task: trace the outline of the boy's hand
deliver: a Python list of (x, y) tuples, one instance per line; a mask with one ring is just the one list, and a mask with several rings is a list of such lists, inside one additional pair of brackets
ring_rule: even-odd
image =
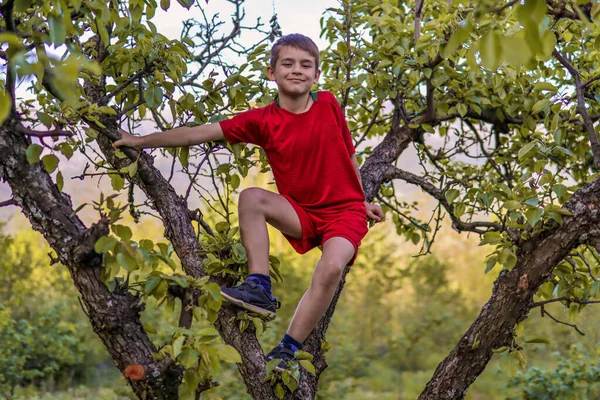
[(115, 150), (122, 146), (130, 147), (135, 149), (140, 150), (141, 148), (139, 140), (140, 138), (133, 135), (126, 131), (119, 129), (121, 135), (121, 139), (117, 140), (118, 141), (113, 142), (112, 146)]
[(379, 205), (373, 204), (366, 202), (365, 201), (366, 210), (368, 218), (372, 219), (373, 220), (377, 223), (382, 221), (384, 216), (382, 209)]

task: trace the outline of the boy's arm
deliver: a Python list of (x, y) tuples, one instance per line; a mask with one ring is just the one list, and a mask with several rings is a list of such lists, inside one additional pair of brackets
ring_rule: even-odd
[[(379, 222), (383, 220), (383, 213), (382, 208), (378, 205), (369, 203), (365, 200), (365, 205), (368, 217), (374, 221)], [(351, 157), (352, 162), (360, 184), (362, 189), (362, 181), (360, 173), (360, 166), (357, 159), (355, 153)]]
[(123, 130), (120, 130), (121, 138), (112, 144), (115, 149), (122, 146), (132, 147), (138, 149), (160, 147), (175, 147), (190, 146), (217, 140), (226, 139), (219, 123), (212, 123), (191, 127), (185, 126), (165, 131), (143, 136), (135, 136)]

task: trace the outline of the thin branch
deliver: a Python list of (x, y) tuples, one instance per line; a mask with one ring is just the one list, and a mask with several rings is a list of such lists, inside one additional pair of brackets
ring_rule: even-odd
[(17, 205), (17, 203), (11, 197), (11, 199), (4, 201), (0, 202), (0, 208), (13, 205)]
[(112, 98), (124, 90), (136, 80), (151, 72), (155, 66), (153, 61), (146, 65), (146, 66), (130, 77), (124, 82), (117, 87), (116, 89), (102, 97), (98, 100), (98, 104), (106, 104)]
[(596, 77), (591, 78), (582, 85), (583, 88), (585, 89), (594, 82), (598, 80), (600, 80), (600, 75), (594, 76)]
[(439, 201), (442, 206), (446, 209), (452, 221), (452, 228), (458, 231), (469, 231), (481, 234), (485, 233), (490, 229), (502, 231), (503, 227), (502, 225), (498, 223), (485, 221), (471, 222), (464, 222), (454, 215), (454, 208), (446, 199), (443, 191), (428, 182), (424, 178), (407, 171), (401, 170), (395, 167), (390, 167), (385, 175), (387, 180), (394, 179), (401, 179), (408, 183), (418, 186), (427, 193)]
[(600, 144), (593, 125), (593, 122), (586, 108), (585, 103), (584, 89), (580, 73), (558, 50), (554, 49), (553, 52), (554, 57), (567, 69), (575, 81), (577, 97), (577, 112), (580, 114), (584, 121), (584, 126), (587, 132), (594, 157), (594, 165), (596, 170), (600, 170)]
[(424, 3), (424, 0), (417, 0), (415, 6), (415, 12), (414, 33), (414, 41), (417, 42), (420, 37), (421, 27), (421, 15)]
[(565, 301), (570, 303), (574, 303), (583, 305), (592, 304), (599, 304), (600, 300), (586, 300), (575, 297), (564, 296), (564, 297), (555, 298), (538, 302), (532, 302), (530, 308), (542, 307), (547, 304)]
[(491, 9), (489, 12), (490, 13), (494, 14), (498, 14), (502, 13), (505, 9), (509, 8), (520, 1), (521, 0), (512, 0), (503, 6), (496, 8)]
[(551, 314), (546, 311), (543, 305), (541, 305), (541, 316), (543, 317), (546, 315), (552, 319), (554, 321), (560, 324), (561, 324), (574, 328), (580, 335), (585, 336), (585, 332), (584, 334), (576, 325), (561, 321), (552, 316)]
[(74, 133), (69, 131), (65, 131), (61, 129), (56, 129), (48, 131), (40, 131), (29, 129), (19, 124), (14, 126), (15, 131), (19, 133), (27, 136), (44, 137), (55, 137), (64, 136), (71, 137), (75, 135)]
[(401, 216), (408, 220), (409, 222), (421, 230), (425, 231), (426, 232), (430, 231), (429, 227), (425, 224), (420, 224), (417, 222), (412, 218), (403, 213), (391, 204), (385, 200), (382, 196), (378, 194), (376, 197), (379, 201), (396, 213)]
[(591, 266), (585, 257), (580, 252), (576, 252), (576, 255), (583, 261), (587, 268), (590, 276), (594, 281), (598, 282), (600, 280), (593, 274)]

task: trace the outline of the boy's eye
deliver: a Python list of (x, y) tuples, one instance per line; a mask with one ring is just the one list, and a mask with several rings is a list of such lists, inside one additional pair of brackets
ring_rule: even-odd
[(310, 68), (313, 66), (310, 64), (303, 64), (303, 67), (306, 68)]
[(289, 67), (293, 64), (289, 63), (283, 63), (282, 65), (286, 67)]

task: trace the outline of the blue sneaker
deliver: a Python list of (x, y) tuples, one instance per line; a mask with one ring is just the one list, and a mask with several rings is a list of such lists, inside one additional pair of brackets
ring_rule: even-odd
[(280, 359), (281, 361), (273, 370), (281, 372), (285, 370), (289, 370), (288, 362), (293, 360), (295, 357), (295, 352), (291, 349), (282, 345), (279, 345), (274, 348), (266, 355), (267, 361), (270, 361), (274, 359)]
[(239, 307), (267, 318), (268, 319), (274, 319), (276, 314), (276, 309), (280, 308), (280, 303), (275, 299), (270, 298), (263, 287), (252, 281), (246, 281), (239, 285), (229, 288), (221, 288), (221, 294), (225, 300)]

